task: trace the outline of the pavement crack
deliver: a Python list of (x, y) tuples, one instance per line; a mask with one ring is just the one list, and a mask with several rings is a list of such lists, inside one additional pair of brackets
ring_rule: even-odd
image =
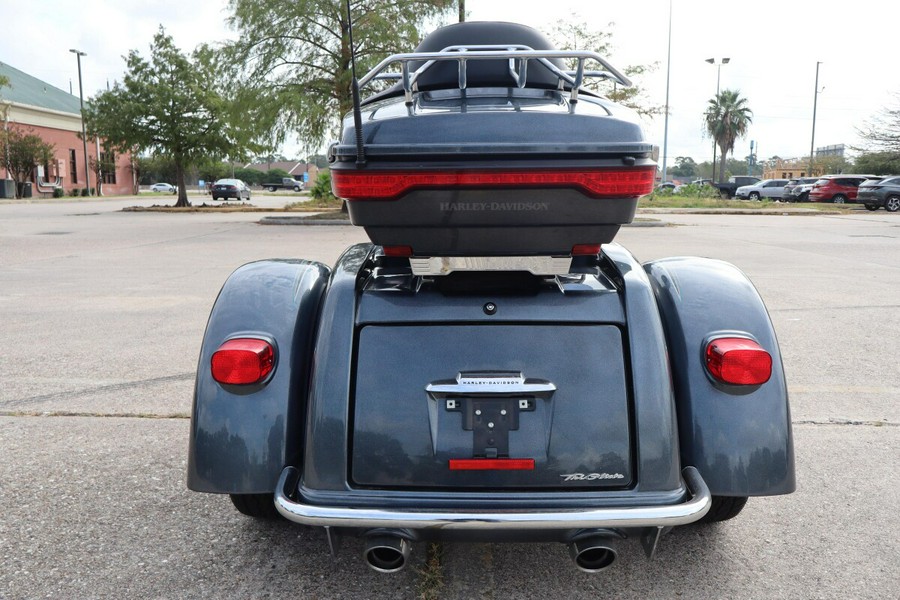
[(63, 417), (116, 418), (139, 419), (164, 420), (179, 420), (190, 419), (190, 414), (186, 413), (170, 413), (166, 414), (144, 413), (105, 413), (85, 411), (14, 411), (0, 410), (0, 417)]
[(3, 407), (27, 406), (49, 401), (68, 399), (100, 393), (120, 391), (175, 381), (183, 381), (195, 378), (195, 372), (190, 372), (167, 376), (122, 383), (99, 386), (78, 390), (65, 391), (11, 400), (3, 403)]
[(840, 419), (830, 418), (832, 419), (820, 420), (813, 419), (803, 420), (798, 420), (792, 421), (792, 425), (825, 425), (858, 426), (881, 427), (900, 427), (900, 423), (883, 420), (864, 420)]

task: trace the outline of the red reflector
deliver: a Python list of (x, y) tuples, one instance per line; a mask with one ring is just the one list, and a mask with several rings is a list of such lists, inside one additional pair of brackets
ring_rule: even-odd
[(449, 470), (534, 470), (534, 459), (449, 459)]
[(349, 200), (385, 200), (394, 199), (414, 189), (431, 188), (575, 188), (590, 196), (597, 198), (634, 198), (650, 193), (653, 187), (656, 170), (654, 166), (623, 169), (558, 169), (502, 171), (401, 171), (345, 170), (332, 169), (331, 174), (333, 191), (336, 196)]
[(725, 383), (737, 385), (759, 385), (768, 381), (772, 371), (772, 359), (769, 353), (752, 340), (743, 338), (722, 338), (711, 341), (706, 348), (706, 362), (709, 373), (716, 379)]
[(411, 246), (383, 246), (384, 256), (391, 257), (409, 257), (413, 255), (413, 251)]
[(601, 244), (577, 244), (572, 247), (571, 255), (576, 256), (596, 255), (600, 253), (601, 249)]
[(214, 380), (222, 384), (241, 385), (257, 384), (267, 377), (274, 367), (274, 349), (269, 343), (263, 340), (250, 338), (242, 338), (226, 341), (211, 357), (211, 369)]

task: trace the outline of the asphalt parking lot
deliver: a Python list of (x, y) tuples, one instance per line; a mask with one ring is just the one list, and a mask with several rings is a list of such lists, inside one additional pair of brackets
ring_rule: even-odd
[(878, 212), (820, 216), (650, 215), (670, 227), (625, 227), (616, 239), (643, 261), (665, 256), (702, 255), (734, 262), (752, 278), (767, 303), (781, 343), (790, 392), (796, 446), (798, 491), (789, 496), (751, 500), (737, 520), (710, 527), (684, 527), (665, 538), (653, 563), (647, 563), (637, 542), (628, 541), (616, 566), (597, 576), (577, 572), (562, 545), (445, 544), (440, 568), (424, 568), (425, 548), (417, 545), (412, 566), (395, 575), (378, 575), (363, 564), (359, 541), (345, 538), (336, 561), (330, 557), (323, 533), (285, 523), (258, 523), (235, 512), (227, 498), (188, 492), (184, 483), (193, 374), (208, 313), (224, 280), (238, 265), (266, 257), (301, 257), (332, 264), (344, 248), (366, 238), (354, 227), (259, 226), (256, 213), (124, 213), (119, 209), (135, 201), (0, 203), (0, 598), (419, 598), (888, 598), (900, 597), (900, 330), (900, 215)]

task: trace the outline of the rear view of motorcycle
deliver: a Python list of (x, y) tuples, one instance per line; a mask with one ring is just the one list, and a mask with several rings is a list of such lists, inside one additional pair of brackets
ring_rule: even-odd
[(363, 93), (373, 81), (392, 77), (396, 84), (357, 103), (329, 157), (334, 193), (347, 201), (352, 224), (363, 227), (372, 242), (350, 247), (333, 267), (298, 259), (260, 261), (240, 267), (226, 282), (213, 309), (200, 353), (191, 430), (188, 484), (195, 491), (228, 494), (239, 511), (257, 517), (279, 516), (338, 535), (364, 536), (366, 562), (380, 572), (403, 569), (413, 541), (557, 541), (567, 546), (578, 569), (595, 573), (615, 563), (622, 539), (639, 538), (649, 558), (668, 529), (699, 521), (724, 521), (737, 515), (750, 497), (791, 493), (795, 487), (792, 437), (786, 384), (777, 340), (763, 302), (747, 277), (727, 262), (683, 256), (641, 264), (613, 238), (634, 217), (638, 198), (654, 188), (656, 152), (631, 111), (583, 88), (589, 77), (630, 85), (628, 79), (597, 53), (558, 51), (538, 32), (514, 23), (472, 22), (444, 27), (429, 35), (413, 53), (390, 56), (358, 82)]

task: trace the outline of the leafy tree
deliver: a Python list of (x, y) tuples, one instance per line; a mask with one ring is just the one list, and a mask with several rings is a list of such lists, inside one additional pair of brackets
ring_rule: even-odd
[(2, 153), (6, 158), (6, 165), (8, 173), (17, 183), (17, 197), (21, 197), (25, 182), (29, 181), (38, 165), (49, 165), (53, 158), (55, 148), (53, 144), (45, 143), (42, 138), (32, 133), (28, 133), (18, 127), (12, 127), (0, 132), (0, 146), (2, 146)]
[(263, 183), (267, 180), (267, 176), (265, 172), (256, 169), (244, 168), (239, 168), (234, 171), (235, 178), (239, 179), (250, 185), (259, 185)]
[(719, 174), (720, 182), (723, 175), (728, 152), (734, 150), (735, 141), (746, 134), (752, 121), (752, 112), (747, 105), (747, 98), (742, 98), (737, 90), (725, 89), (710, 101), (704, 116), (706, 131), (713, 139), (721, 151), (721, 168)]
[(235, 91), (235, 97), (225, 98), (216, 90), (225, 89), (217, 79), (216, 56), (208, 47), (200, 47), (190, 56), (183, 54), (175, 45), (172, 39), (161, 26), (151, 45), (149, 61), (133, 50), (126, 57), (127, 71), (123, 82), (97, 95), (85, 108), (85, 118), (89, 135), (97, 135), (120, 152), (139, 150), (171, 158), (175, 167), (175, 182), (179, 189), (176, 206), (189, 206), (185, 184), (186, 169), (204, 158), (230, 156), (245, 150), (260, 149), (259, 129), (265, 121), (257, 118), (249, 99), (255, 92)]
[(311, 164), (315, 164), (316, 167), (320, 169), (328, 167), (329, 164), (326, 156), (318, 154), (309, 156), (304, 161)]
[[(586, 20), (578, 14), (572, 14), (568, 20), (557, 20), (548, 34), (554, 45), (563, 50), (584, 50), (594, 52), (607, 59), (613, 52), (612, 33), (608, 31), (593, 31), (584, 24)], [(665, 107), (651, 104), (642, 88), (636, 84), (629, 87), (624, 87), (609, 81), (594, 78), (586, 79), (585, 88), (605, 96), (614, 101), (629, 107), (645, 116), (653, 116), (663, 113)], [(648, 65), (629, 65), (619, 69), (627, 76), (635, 80), (657, 68), (658, 62)], [(566, 68), (575, 69), (577, 61), (572, 58)], [(612, 29), (615, 23), (611, 23), (607, 26)], [(588, 64), (588, 68), (595, 67)]]
[[(295, 133), (307, 146), (317, 147), (329, 136), (336, 136), (341, 117), (352, 108), (350, 92), (351, 70), (348, 18), (343, 0), (229, 0), (229, 8), (234, 12), (229, 21), (241, 38), (226, 48), (226, 54), (237, 70), (232, 78), (246, 80), (267, 94), (265, 101), (258, 105), (273, 126), (270, 140), (274, 145), (284, 141), (287, 132)], [(419, 29), (429, 20), (447, 13), (456, 5), (450, 0), (354, 0), (351, 4), (357, 73), (359, 77), (389, 54), (408, 51), (417, 44), (420, 37)]]
[(900, 154), (888, 152), (881, 152), (877, 153), (866, 153), (858, 156), (855, 161), (855, 169), (862, 173), (869, 173), (877, 175), (886, 175), (900, 173)]
[(692, 177), (696, 176), (698, 164), (690, 157), (685, 157), (681, 156), (675, 158), (675, 167), (668, 171), (675, 177)]

